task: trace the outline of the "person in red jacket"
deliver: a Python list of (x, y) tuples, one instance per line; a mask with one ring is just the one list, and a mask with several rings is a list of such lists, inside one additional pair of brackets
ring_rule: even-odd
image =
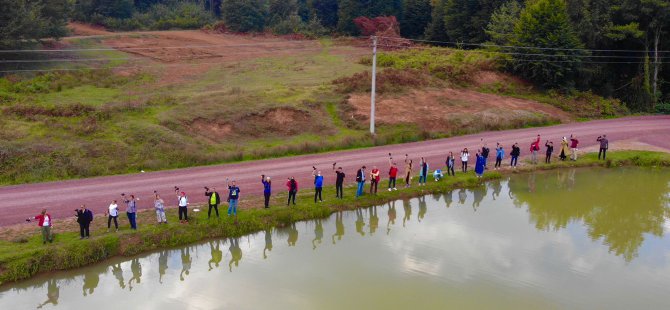
[(571, 160), (576, 161), (577, 159), (578, 144), (579, 142), (575, 136), (571, 135), (570, 139), (571, 145), (570, 144), (571, 152)]
[[(53, 236), (51, 233), (51, 228), (53, 225), (53, 221), (52, 217), (48, 214), (46, 209), (43, 209), (40, 214), (31, 218), (37, 220), (38, 225), (41, 229), (43, 240), (43, 244), (46, 244), (47, 241), (51, 243), (53, 242)], [(29, 218), (25, 220), (29, 222), (32, 219)]]
[(294, 206), (296, 204), (295, 202), (296, 196), (298, 189), (298, 184), (294, 177), (289, 177), (286, 184), (288, 191), (288, 197), (287, 206), (289, 206), (292, 200)]
[(539, 134), (538, 133), (537, 138), (534, 142), (532, 142), (530, 147), (531, 157), (531, 163), (533, 164), (537, 164), (538, 162), (538, 153), (540, 150), (540, 144), (541, 138)]
[(393, 162), (393, 159), (390, 152), (389, 155), (389, 161), (390, 167), (389, 172), (389, 176), (388, 191), (397, 190), (396, 186), (396, 182), (398, 171), (398, 169), (396, 164), (397, 163)]

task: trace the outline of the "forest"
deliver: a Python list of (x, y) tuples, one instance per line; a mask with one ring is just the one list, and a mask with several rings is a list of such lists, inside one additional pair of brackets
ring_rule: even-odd
[(501, 68), (541, 87), (568, 93), (572, 91), (590, 91), (605, 97), (621, 99), (632, 111), (670, 113), (670, 74), (663, 60), (670, 57), (670, 40), (666, 39), (670, 29), (670, 0), (376, 0), (108, 0), (0, 0), (0, 49), (31, 48), (45, 39), (59, 38), (67, 35), (67, 21), (77, 21), (99, 25), (116, 31), (217, 28), (232, 32), (267, 32), (279, 35), (298, 34), (307, 37), (336, 36), (362, 36), (360, 24), (354, 22), (357, 18), (394, 17), (399, 34), (417, 44), (435, 45), (466, 49), (478, 49), (498, 55)]

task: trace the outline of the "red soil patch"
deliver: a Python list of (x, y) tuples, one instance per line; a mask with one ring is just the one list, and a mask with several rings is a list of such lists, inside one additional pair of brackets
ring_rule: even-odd
[[(423, 129), (432, 132), (445, 132), (466, 124), (470, 122), (496, 122), (500, 124), (487, 124), (494, 128), (500, 127), (504, 128), (505, 122), (517, 122), (532, 117), (544, 116), (549, 119), (557, 119), (563, 122), (571, 122), (571, 115), (555, 107), (533, 101), (506, 97), (463, 89), (446, 88), (438, 90), (415, 90), (408, 94), (398, 95), (384, 95), (379, 97), (376, 104), (376, 113), (377, 121), (381, 124), (416, 124)], [(355, 94), (349, 98), (348, 103), (354, 107), (353, 117), (357, 119), (368, 119), (370, 112), (370, 99), (369, 94)]]
[(85, 24), (76, 22), (69, 22), (67, 27), (71, 31), (72, 35), (77, 36), (86, 36), (103, 35), (107, 35), (112, 33), (108, 31), (103, 27), (89, 24)]

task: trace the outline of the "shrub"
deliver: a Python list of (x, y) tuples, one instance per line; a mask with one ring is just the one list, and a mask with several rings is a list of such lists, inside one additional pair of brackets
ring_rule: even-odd
[[(429, 85), (429, 78), (418, 70), (411, 69), (403, 70), (390, 68), (380, 71), (377, 76), (376, 87), (378, 93), (389, 93), (402, 91), (408, 88), (420, 87)], [(334, 80), (333, 83), (337, 86), (337, 90), (342, 93), (365, 92), (371, 91), (371, 73), (367, 71), (363, 72), (357, 73), (350, 77), (345, 77)]]

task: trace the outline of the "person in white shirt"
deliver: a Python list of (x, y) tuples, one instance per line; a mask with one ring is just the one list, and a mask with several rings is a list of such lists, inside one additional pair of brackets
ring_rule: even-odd
[(184, 223), (188, 222), (188, 216), (187, 214), (189, 202), (185, 192), (182, 191), (180, 195), (177, 189), (178, 206), (179, 206), (178, 210), (180, 223)]
[(118, 232), (118, 220), (117, 220), (119, 212), (118, 209), (118, 205), (116, 200), (115, 200), (109, 205), (108, 210), (108, 227), (107, 232), (109, 232), (111, 227), (111, 223), (113, 219), (114, 222), (116, 231)]
[(461, 153), (462, 171), (463, 173), (467, 172), (468, 167), (469, 153), (467, 148), (465, 148)]

